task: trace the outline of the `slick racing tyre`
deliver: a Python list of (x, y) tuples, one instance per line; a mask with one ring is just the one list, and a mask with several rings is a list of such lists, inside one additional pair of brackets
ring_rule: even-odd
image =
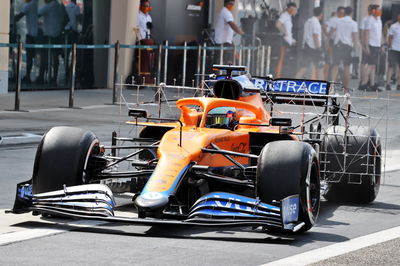
[(304, 232), (310, 229), (315, 223), (319, 212), (320, 202), (320, 185), (319, 164), (316, 152), (309, 143), (290, 141), (275, 141), (267, 144), (261, 152), (258, 160), (257, 173), (257, 193), (262, 202), (271, 203), (275, 200), (278, 201), (292, 195), (300, 195), (300, 201), (299, 220), (306, 223), (300, 231)]
[(98, 138), (91, 132), (79, 128), (67, 127), (54, 127), (47, 132), (40, 143), (38, 148), (36, 154), (33, 172), (32, 183), (33, 193), (35, 194), (63, 189), (63, 185), (70, 186), (79, 185), (85, 183), (86, 176), (85, 172), (88, 160), (90, 155), (99, 144)]
[(323, 195), (327, 200), (334, 202), (361, 203), (369, 203), (375, 200), (379, 191), (381, 176), (381, 148), (380, 137), (376, 130), (366, 127), (360, 127), (350, 126), (345, 138), (345, 127), (341, 126), (334, 126), (329, 128), (321, 146), (321, 161), (325, 162), (321, 166), (322, 177), (326, 182), (327, 187)]

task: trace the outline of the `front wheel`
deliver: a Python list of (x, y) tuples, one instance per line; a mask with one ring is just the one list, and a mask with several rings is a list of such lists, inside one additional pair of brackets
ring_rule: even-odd
[(299, 195), (300, 199), (299, 221), (306, 223), (300, 231), (307, 231), (314, 225), (318, 216), (320, 204), (320, 179), (319, 164), (316, 152), (310, 144), (301, 142), (291, 141), (275, 141), (267, 144), (261, 152), (258, 160), (257, 173), (257, 193), (262, 202), (271, 203), (275, 200), (278, 201), (292, 195)]
[(36, 154), (33, 173), (32, 182), (33, 193), (36, 194), (63, 189), (64, 185), (69, 186), (73, 186), (82, 184), (86, 182), (86, 173), (89, 157), (96, 149), (99, 145), (99, 141), (95, 134), (80, 128), (68, 127), (54, 127), (47, 132), (40, 143)]

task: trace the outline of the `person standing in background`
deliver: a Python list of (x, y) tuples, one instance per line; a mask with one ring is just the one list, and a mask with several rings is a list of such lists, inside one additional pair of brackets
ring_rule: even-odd
[[(215, 42), (217, 46), (229, 47), (233, 47), (233, 37), (235, 32), (240, 35), (244, 36), (244, 32), (235, 24), (232, 12), (234, 10), (235, 2), (234, 0), (224, 0), (224, 6), (221, 10), (219, 14), (216, 22), (215, 31)], [(224, 50), (223, 64), (232, 64), (233, 60), (233, 50)], [(220, 64), (220, 55), (221, 51), (215, 53), (215, 62)]]
[[(398, 14), (397, 17), (397, 22), (391, 25), (391, 26), (388, 31), (388, 37), (389, 59), (389, 65), (386, 77), (385, 86), (387, 90), (391, 90), (390, 82), (393, 71), (396, 72), (400, 64), (400, 14)], [(399, 83), (399, 78), (397, 78), (396, 87), (397, 90), (400, 90)]]
[(292, 30), (293, 26), (292, 17), (297, 14), (297, 6), (295, 2), (291, 2), (287, 4), (287, 8), (285, 12), (283, 12), (276, 23), (276, 27), (279, 31), (283, 37), (283, 45), (281, 46), (276, 73), (277, 78), (281, 77), (283, 67), (285, 60), (286, 54), (291, 51), (291, 47), (295, 45), (296, 41), (293, 37), (293, 33)]
[(345, 7), (341, 6), (337, 7), (337, 11), (332, 13), (331, 17), (323, 24), (323, 31), (326, 37), (325, 47), (326, 53), (325, 51), (326, 57), (324, 72), (324, 78), (325, 80), (329, 80), (331, 78), (331, 74), (333, 66), (333, 49), (335, 36), (334, 32), (330, 37), (329, 33), (332, 27), (336, 22), (339, 19), (344, 17), (344, 13)]
[[(39, 11), (39, 17), (43, 15), (44, 21), (44, 39), (46, 43), (53, 44), (61, 44), (62, 42), (61, 33), (63, 29), (62, 25), (65, 15), (65, 10), (57, 0), (45, 0), (45, 4)], [(41, 58), (41, 63), (39, 76), (36, 83), (44, 83), (44, 77), (45, 71), (53, 69), (53, 75), (50, 75), (50, 83), (57, 86), (57, 82), (59, 63), (59, 56), (61, 53), (60, 49), (50, 49), (50, 53), (51, 63), (48, 67), (48, 53), (43, 53), (45, 56), (45, 58)]]
[(68, 22), (64, 28), (66, 32), (68, 40), (67, 43), (76, 43), (78, 40), (78, 21), (80, 20), (81, 10), (80, 12), (80, 7), (76, 4), (76, 0), (72, 0), (69, 4), (65, 6), (65, 10), (68, 16)]
[(139, 41), (145, 39), (150, 39), (151, 35), (152, 23), (152, 19), (149, 13), (152, 10), (150, 1), (146, 0), (142, 0), (140, 4), (140, 8), (139, 12), (137, 26), (138, 24), (138, 37)]
[[(316, 7), (313, 11), (314, 16), (307, 20), (304, 25), (303, 48), (304, 64), (298, 72), (297, 71), (296, 78), (298, 79), (303, 78), (309, 68), (311, 68), (311, 79), (323, 79), (323, 64), (322, 67), (320, 63), (322, 60), (323, 55), (322, 52), (322, 32), (321, 21), (323, 17), (323, 9), (320, 7)], [(310, 67), (305, 64), (311, 62)]]
[[(374, 91), (379, 90), (378, 86), (375, 82), (375, 77), (378, 61), (382, 40), (382, 22), (380, 17), (381, 11), (378, 5), (371, 5), (371, 12), (372, 16), (366, 21), (364, 32), (364, 39), (363, 43), (366, 56), (366, 60), (367, 68), (363, 77), (362, 84), (359, 88), (361, 90)], [(369, 86), (367, 85), (369, 81)]]
[(345, 17), (339, 19), (333, 24), (329, 35), (335, 34), (333, 54), (333, 62), (332, 79), (336, 81), (338, 73), (339, 66), (342, 62), (344, 66), (343, 73), (343, 86), (346, 93), (349, 89), (350, 75), (350, 66), (352, 58), (351, 55), (352, 49), (356, 47), (358, 36), (358, 27), (357, 23), (352, 18), (352, 13), (353, 11), (351, 7), (345, 7)]
[[(25, 39), (26, 44), (35, 44), (37, 40), (38, 34), (38, 0), (25, 0), (25, 3), (21, 11), (15, 18), (15, 22), (18, 22), (25, 15), (27, 29), (26, 40)], [(27, 48), (26, 51), (27, 64), (26, 69), (26, 74), (22, 81), (27, 84), (31, 84), (31, 72), (35, 55), (35, 48)]]
[(367, 62), (368, 55), (366, 53), (366, 48), (365, 50), (366, 45), (364, 42), (364, 38), (366, 25), (369, 19), (371, 19), (372, 15), (372, 7), (375, 6), (371, 4), (371, 5), (368, 6), (368, 15), (363, 18), (362, 18), (361, 22), (359, 26), (360, 31), (359, 36), (360, 34), (360, 41), (362, 49), (362, 54), (361, 69), (360, 86), (365, 78), (365, 77), (367, 70), (368, 65)]

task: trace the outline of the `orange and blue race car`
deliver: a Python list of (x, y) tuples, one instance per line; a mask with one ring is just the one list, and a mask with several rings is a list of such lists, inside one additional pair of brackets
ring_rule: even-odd
[[(82, 129), (69, 127), (55, 127), (45, 134), (37, 150), (32, 178), (17, 185), (17, 194), (12, 213), (32, 212), (36, 214), (147, 225), (164, 224), (219, 227), (261, 226), (268, 230), (287, 232), (303, 232), (309, 230), (316, 222), (320, 207), (321, 194), (328, 200), (368, 203), (374, 200), (379, 190), (381, 149), (379, 136), (375, 129), (350, 126), (349, 121), (343, 114), (352, 112), (350, 107), (344, 108), (337, 102), (337, 96), (330, 93), (330, 84), (326, 81), (275, 79), (268, 77), (252, 77), (248, 74), (232, 75), (245, 71), (244, 67), (232, 66), (214, 66), (219, 71), (225, 71), (225, 75), (219, 76), (212, 83), (212, 95), (180, 99), (175, 103), (180, 113), (180, 119), (150, 118), (146, 110), (130, 109), (129, 114), (133, 119), (127, 124), (141, 128), (139, 136), (119, 137), (113, 132), (111, 146), (102, 146), (94, 133)], [(294, 118), (282, 117), (276, 110), (277, 105), (300, 106), (304, 112), (305, 108), (322, 108), (322, 113), (310, 119), (300, 116)], [(136, 217), (120, 215), (115, 200), (117, 196), (129, 197), (132, 202), (124, 207), (133, 213), (137, 213)], [(129, 166), (121, 171), (123, 162)], [(339, 125), (341, 120), (345, 122), (344, 126)]]

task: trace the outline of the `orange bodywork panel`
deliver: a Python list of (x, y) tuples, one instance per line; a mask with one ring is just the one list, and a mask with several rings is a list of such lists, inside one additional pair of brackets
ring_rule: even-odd
[[(146, 126), (169, 126), (173, 128), (166, 132), (161, 140), (157, 153), (159, 160), (156, 167), (145, 188), (145, 192), (157, 192), (165, 194), (172, 194), (174, 189), (190, 163), (195, 162), (198, 164), (213, 167), (223, 167), (235, 165), (225, 157), (219, 154), (203, 153), (201, 148), (211, 148), (211, 142), (222, 149), (242, 153), (250, 153), (250, 132), (262, 132), (279, 133), (279, 127), (263, 126), (252, 125), (255, 124), (261, 124), (268, 125), (270, 116), (265, 107), (259, 94), (254, 94), (247, 97), (242, 97), (239, 101), (217, 98), (208, 98), (204, 97), (196, 98), (186, 98), (177, 101), (176, 105), (181, 111), (181, 121), (184, 125), (181, 130), (179, 123), (173, 123), (127, 122), (131, 124)], [(238, 125), (235, 130), (211, 128), (205, 127), (206, 118), (209, 111), (218, 107), (234, 107), (237, 111), (237, 119), (242, 123), (250, 124), (248, 125)], [(240, 163), (244, 165), (249, 165), (249, 157), (232, 157)], [(182, 146), (180, 146), (180, 134), (182, 134)], [(192, 108), (194, 106), (198, 107), (196, 109)]]

